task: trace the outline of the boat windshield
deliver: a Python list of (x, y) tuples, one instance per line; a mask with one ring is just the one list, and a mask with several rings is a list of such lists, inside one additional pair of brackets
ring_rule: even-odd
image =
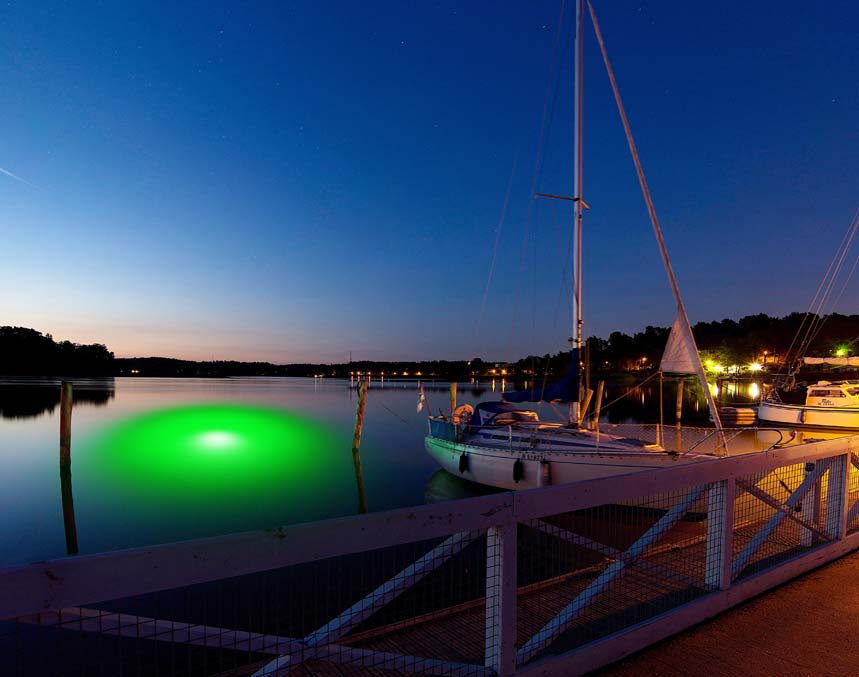
[[(829, 388), (827, 389), (811, 389), (808, 394), (808, 397), (834, 397), (838, 398), (842, 397), (846, 397), (845, 393), (840, 389)], [(859, 393), (859, 388), (855, 390)]]

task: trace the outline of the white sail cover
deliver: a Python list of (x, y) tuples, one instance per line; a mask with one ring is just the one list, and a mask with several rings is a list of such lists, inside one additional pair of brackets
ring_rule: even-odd
[(820, 364), (838, 366), (859, 366), (859, 357), (804, 357), (803, 360), (805, 364), (810, 365), (822, 365)]
[(673, 323), (662, 359), (660, 363), (660, 370), (664, 372), (684, 374), (698, 374), (696, 349), (692, 340), (691, 333), (686, 327), (679, 311)]

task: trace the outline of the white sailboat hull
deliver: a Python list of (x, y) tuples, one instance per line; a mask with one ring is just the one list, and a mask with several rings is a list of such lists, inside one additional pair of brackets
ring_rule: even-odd
[(427, 435), (425, 442), (427, 451), (436, 462), (452, 474), (480, 484), (511, 490), (526, 489), (620, 475), (644, 470), (674, 466), (712, 457), (708, 455), (681, 455), (629, 445), (626, 449), (622, 442), (609, 438), (604, 448), (591, 447), (578, 450), (529, 449), (520, 447), (493, 447), (473, 444), (468, 441), (458, 442)]
[(765, 401), (760, 404), (758, 411), (758, 418), (762, 421), (784, 425), (845, 430), (859, 430), (859, 407), (835, 407), (800, 405), (791, 405)]

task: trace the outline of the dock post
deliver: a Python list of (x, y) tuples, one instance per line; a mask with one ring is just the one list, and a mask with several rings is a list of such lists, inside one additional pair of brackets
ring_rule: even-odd
[(450, 387), (450, 414), (452, 419), (453, 414), (457, 407), (457, 382), (451, 382)]
[(676, 422), (679, 427), (681, 422), (682, 412), (682, 404), (684, 385), (684, 380), (680, 379), (678, 381), (676, 403)]
[(71, 422), (73, 395), (72, 383), (64, 381), (61, 385), (60, 410), (60, 467), (61, 493), (64, 529), (67, 553), (70, 555), (77, 554), (78, 548), (71, 478)]
[(842, 540), (846, 533), (847, 521), (847, 507), (849, 503), (849, 477), (851, 465), (849, 461), (852, 451), (839, 456), (834, 459), (828, 472), (828, 478), (825, 502), (825, 518), (824, 532), (831, 538), (835, 540)]
[(505, 675), (514, 674), (516, 667), (517, 589), (517, 523), (513, 518), (501, 526), (489, 527), (487, 533), (485, 632), (485, 666), (495, 671), (496, 675)]
[(717, 389), (716, 398), (716, 403), (717, 409), (721, 409), (723, 400), (724, 382), (722, 378), (718, 377), (716, 381), (716, 391)]
[(732, 576), (733, 536), (736, 487), (734, 478), (710, 484), (707, 491), (707, 540), (705, 570), (705, 587), (711, 590), (725, 590), (730, 587)]
[(61, 385), (60, 414), (60, 465), (70, 465), (71, 461), (71, 420), (72, 408), (73, 388), (71, 382), (63, 381)]
[[(815, 527), (820, 526), (821, 508), (821, 491), (822, 477), (812, 485), (806, 493), (801, 502), (801, 518)], [(803, 547), (809, 547), (815, 544), (816, 538), (815, 533), (808, 529), (803, 528), (801, 532), (800, 543)], [(815, 470), (815, 463), (806, 463), (804, 474), (806, 478)]]
[(368, 382), (361, 380), (358, 383), (358, 400), (356, 416), (356, 421), (352, 445), (352, 455), (358, 494), (358, 513), (365, 513), (368, 511), (360, 456), (360, 446), (362, 431), (366, 397), (368, 386)]

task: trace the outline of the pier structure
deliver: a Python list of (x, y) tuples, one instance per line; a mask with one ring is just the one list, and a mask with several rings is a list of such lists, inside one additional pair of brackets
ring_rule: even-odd
[(165, 545), (54, 560), (0, 571), (0, 649), (11, 674), (255, 675), (294, 674), (374, 674), (495, 675), (578, 674), (594, 670), (681, 631), (859, 547), (859, 437), (846, 437), (615, 477)]

